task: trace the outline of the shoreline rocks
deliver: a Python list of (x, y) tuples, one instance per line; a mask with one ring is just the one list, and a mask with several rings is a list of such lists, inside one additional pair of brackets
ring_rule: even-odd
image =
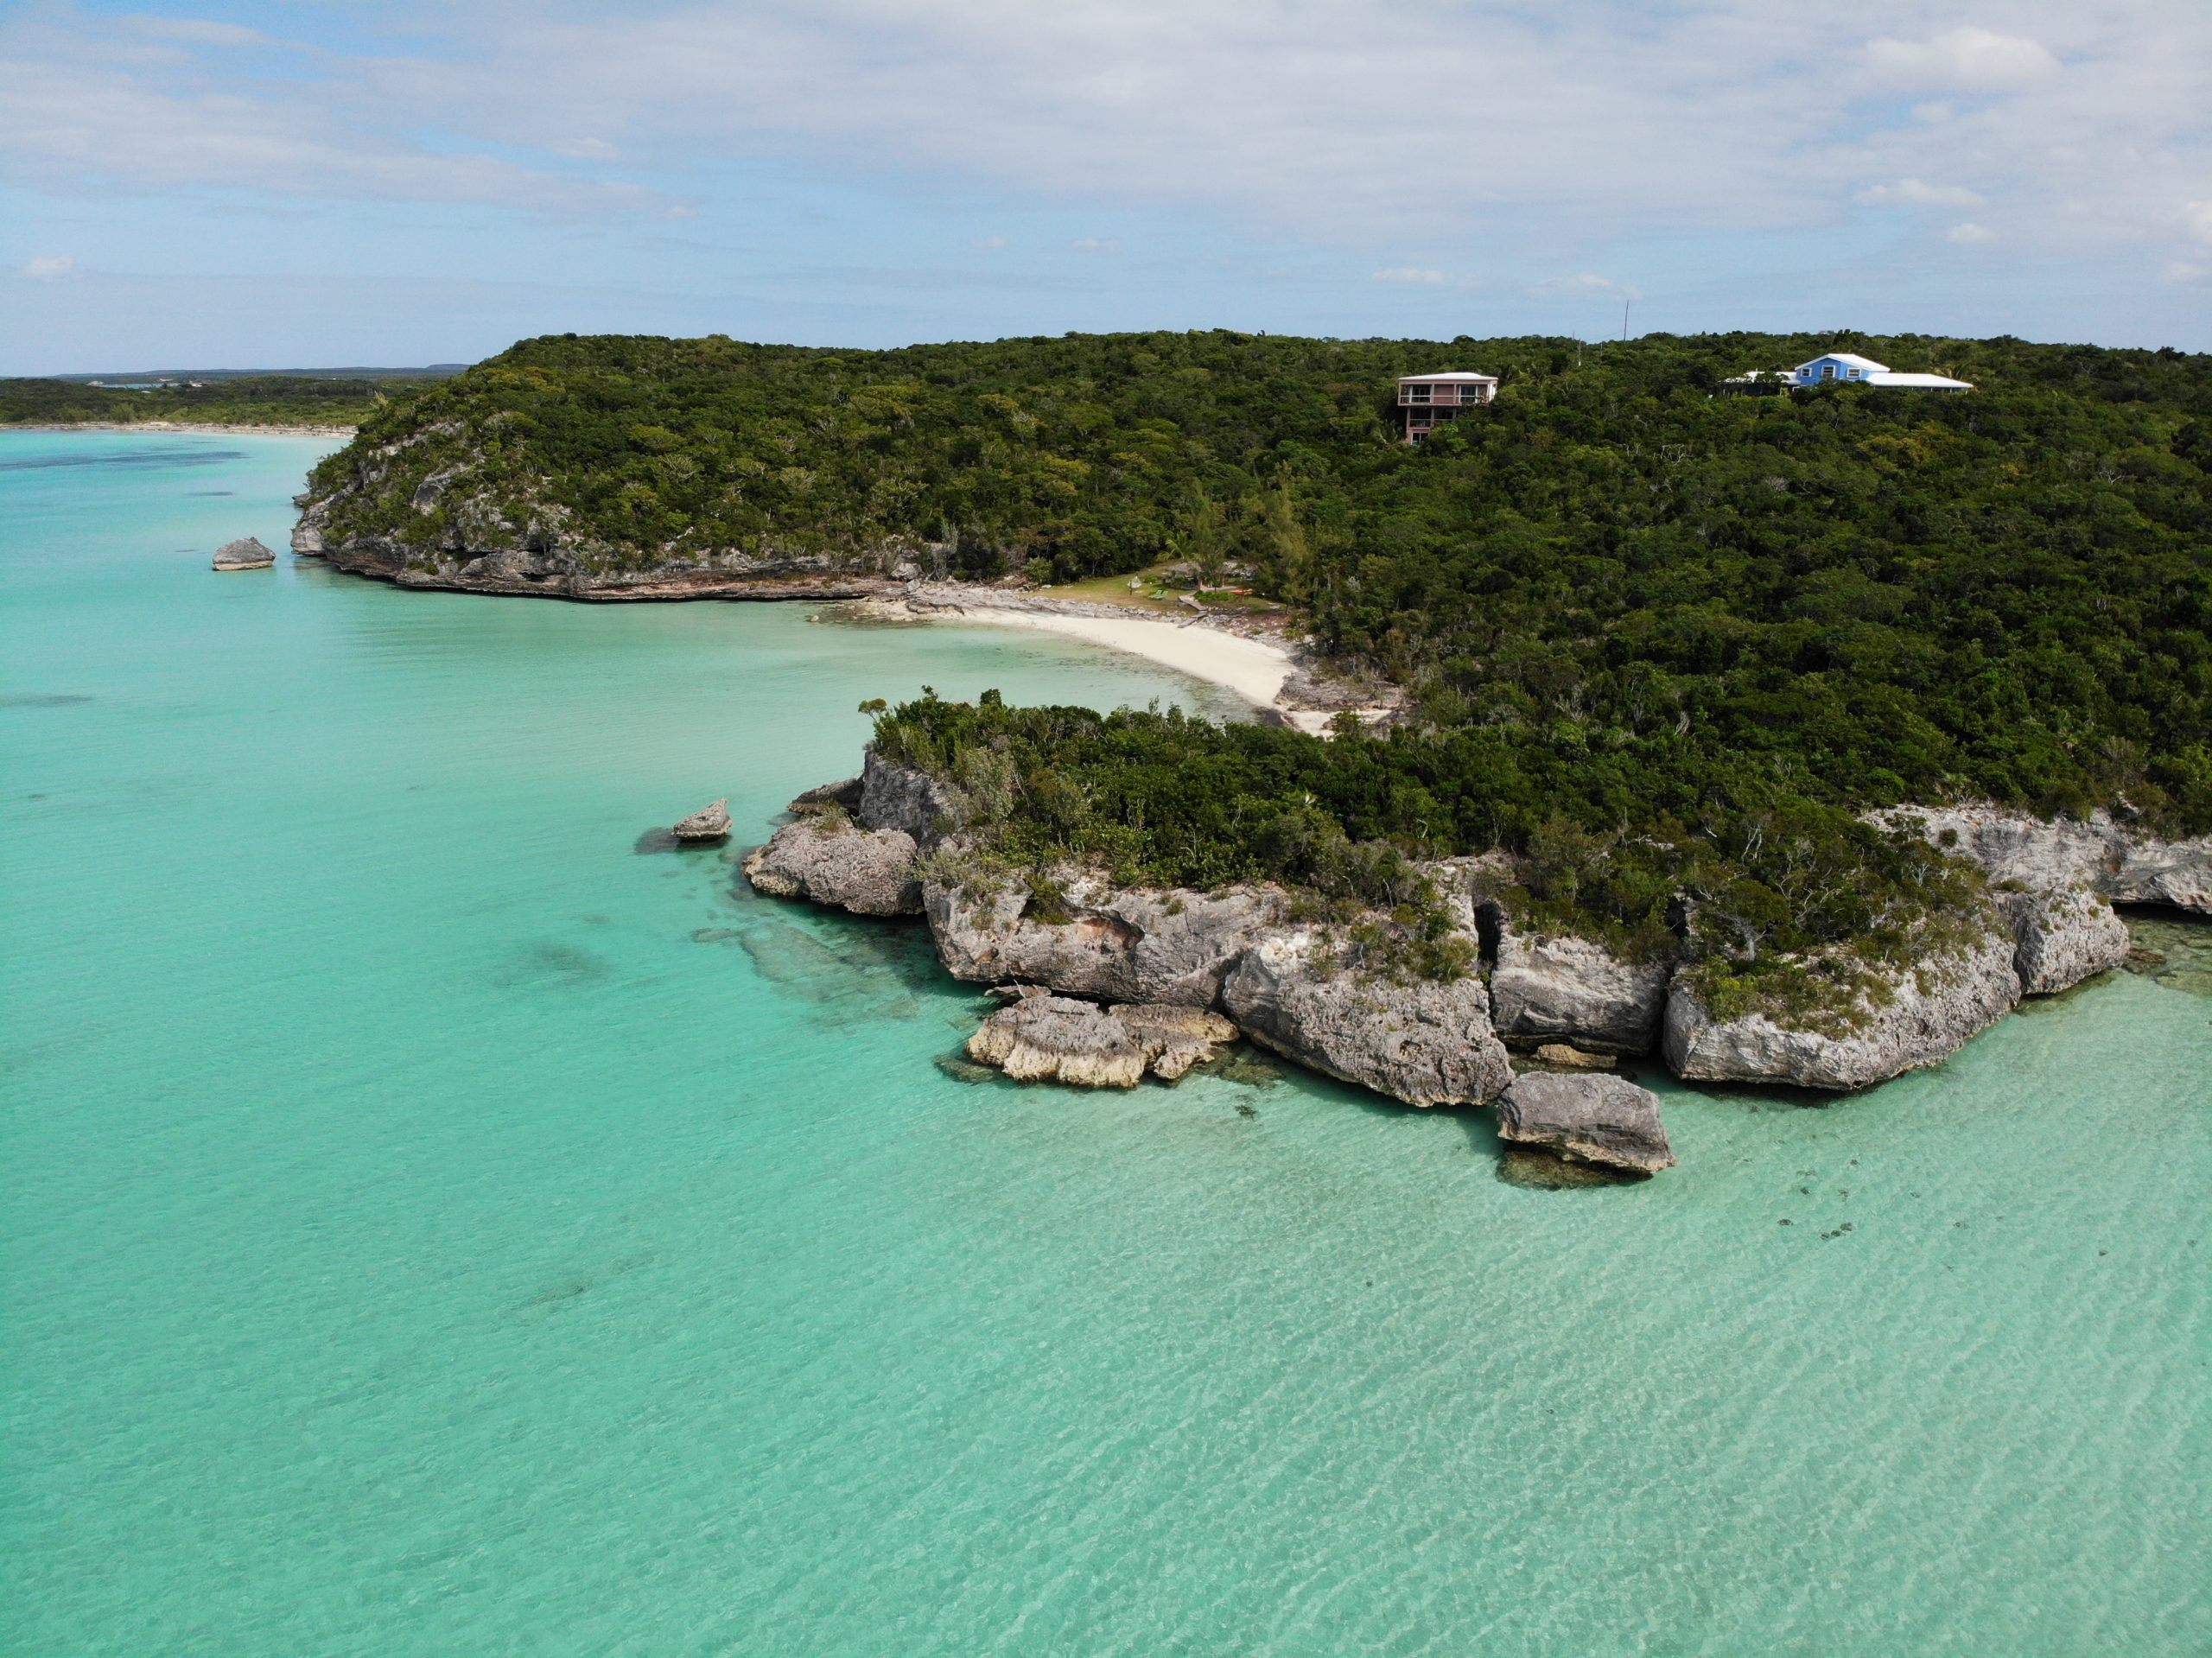
[(1668, 1002), (1662, 1053), (1671, 1071), (1685, 1080), (1773, 1083), (1834, 1090), (1854, 1089), (1938, 1063), (2009, 1012), (2019, 998), (2018, 981), (2012, 964), (2016, 946), (2010, 936), (1993, 934), (1970, 946), (1908, 969), (1889, 981), (1886, 1003), (1862, 996), (1847, 1013), (1853, 1028), (1838, 1033), (1783, 1026), (1764, 1012), (1718, 1020), (1678, 974)]
[(1968, 805), (1943, 807), (1904, 806), (1869, 815), (1869, 822), (1910, 829), (1980, 868), (1993, 886), (2012, 886), (2037, 893), (2087, 890), (2109, 902), (2160, 905), (2212, 915), (2212, 835), (2171, 842), (2131, 830), (2100, 814), (2085, 822), (2050, 821), (1992, 805)]
[(2011, 925), (2015, 941), (2014, 966), (2023, 995), (2044, 995), (2063, 991), (2094, 975), (2124, 964), (2132, 946), (2127, 928), (2107, 903), (2084, 889), (2052, 893), (2001, 893), (1993, 895), (1998, 908)]
[(1315, 961), (1326, 950), (1310, 932), (1274, 933), (1243, 952), (1222, 987), (1222, 1006), (1236, 1026), (1255, 1040), (1306, 1066), (1416, 1107), (1483, 1102), (1500, 1093), (1513, 1077), (1506, 1050), (1491, 1026), (1489, 994), (1478, 978), (1402, 984), (1346, 970), (1332, 961)]
[(213, 557), (212, 569), (221, 572), (270, 568), (275, 563), (275, 552), (256, 538), (251, 536), (229, 541), (217, 549)]
[(1096, 876), (1069, 873), (1060, 886), (1065, 920), (1039, 919), (1037, 900), (1021, 889), (988, 882), (971, 889), (932, 882), (924, 886), (925, 906), (941, 961), (956, 979), (984, 983), (1016, 980), (1049, 985), (1058, 991), (1108, 1000), (1211, 1007), (1235, 962), (1274, 926), (1278, 896), (1265, 889), (1237, 888), (1213, 896), (1186, 891), (1118, 888)]
[(1105, 1008), (1090, 1002), (1052, 994), (1024, 995), (989, 1015), (965, 1045), (969, 1058), (1021, 1081), (1052, 1081), (1077, 1086), (1134, 1088), (1148, 1071), (1171, 1083), (1215, 1054), (1217, 1045), (1236, 1039), (1236, 1026), (1217, 1015), (1196, 1009), (1137, 1005)]
[(1499, 1134), (1506, 1141), (1541, 1147), (1567, 1159), (1649, 1177), (1676, 1163), (1660, 1118), (1657, 1098), (1650, 1091), (1617, 1077), (1600, 1075), (1566, 1076), (1529, 1071), (1514, 1079), (1497, 1101)]
[(923, 911), (922, 889), (915, 868), (918, 848), (912, 836), (899, 829), (867, 830), (855, 826), (842, 814), (823, 811), (779, 828), (769, 842), (748, 853), (741, 867), (754, 888), (771, 896), (802, 898), (866, 916), (919, 915)]
[(1669, 957), (1648, 962), (1624, 962), (1595, 942), (1571, 935), (1541, 936), (1522, 931), (1494, 903), (1484, 907), (1485, 926), (1495, 940), (1491, 982), (1493, 1021), (1500, 1036), (1510, 1041), (1564, 1040), (1586, 1050), (1637, 1055), (1650, 1051), (1659, 1042), (1675, 962)]

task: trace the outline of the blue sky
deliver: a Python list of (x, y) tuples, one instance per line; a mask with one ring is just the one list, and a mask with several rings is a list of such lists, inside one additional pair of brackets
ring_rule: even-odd
[(713, 4), (273, 0), (150, 8), (20, 0), (0, 20), (0, 372), (470, 360), (543, 331), (722, 332), (743, 338), (861, 345), (1097, 328), (1220, 327), (1342, 334), (1617, 334), (1626, 301), (1634, 330), (1861, 327), (2212, 348), (2212, 13), (2202, 0), (2017, 0), (1974, 7), (1902, 0), (1716, 0), (1700, 5), (1578, 0), (931, 1), (779, 0)]

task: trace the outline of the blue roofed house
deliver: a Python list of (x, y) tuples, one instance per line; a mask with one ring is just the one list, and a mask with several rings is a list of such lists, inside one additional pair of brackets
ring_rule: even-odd
[(1970, 383), (1930, 373), (1892, 372), (1887, 365), (1851, 353), (1829, 353), (1800, 365), (1789, 372), (1789, 379), (1796, 387), (1809, 387), (1830, 383), (1866, 384), (1882, 388), (1961, 391), (1973, 389)]

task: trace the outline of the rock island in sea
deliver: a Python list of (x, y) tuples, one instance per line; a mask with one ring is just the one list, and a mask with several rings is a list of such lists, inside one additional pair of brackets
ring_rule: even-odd
[[(312, 478), (294, 548), (404, 586), (590, 600), (833, 597), (995, 609), (1065, 626), (1113, 600), (1257, 630), (1303, 656), (1252, 666), (1378, 688), (1364, 722), (1284, 705), (1334, 734), (922, 697), (884, 712), (859, 797), (777, 835), (755, 864), (760, 886), (868, 913), (924, 913), (948, 969), (976, 983), (1033, 985), (1103, 1011), (1008, 1013), (1007, 1055), (1144, 1050), (1122, 1008), (1197, 1007), (1298, 1061), (1416, 1105), (1494, 1099), (1527, 1050), (1660, 1058), (1683, 1078), (1852, 1089), (1942, 1058), (2015, 1006), (2113, 965), (2126, 944), (2114, 902), (2204, 913), (2212, 790), (2212, 359), (2181, 353), (1838, 336), (1657, 336), (1586, 355), (1540, 339), (1332, 341), (1213, 330), (820, 352), (709, 340), (541, 338), (372, 414)], [(1942, 365), (1973, 390), (1936, 397), (1864, 384), (1734, 397), (1748, 369), (1840, 350)], [(1416, 443), (1395, 403), (1399, 379), (1452, 365), (1496, 379), (1497, 397)], [(1618, 1096), (1529, 1111), (1564, 1139), (1629, 1128)]]

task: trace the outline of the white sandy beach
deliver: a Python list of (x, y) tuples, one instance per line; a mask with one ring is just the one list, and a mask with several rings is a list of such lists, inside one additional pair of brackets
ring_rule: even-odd
[(1006, 624), (1062, 634), (1137, 655), (1207, 683), (1226, 688), (1259, 708), (1272, 708), (1294, 665), (1289, 651), (1278, 645), (1198, 625), (1179, 626), (1172, 621), (1135, 616), (1124, 619), (1000, 608), (978, 605), (944, 613), (947, 619)]

